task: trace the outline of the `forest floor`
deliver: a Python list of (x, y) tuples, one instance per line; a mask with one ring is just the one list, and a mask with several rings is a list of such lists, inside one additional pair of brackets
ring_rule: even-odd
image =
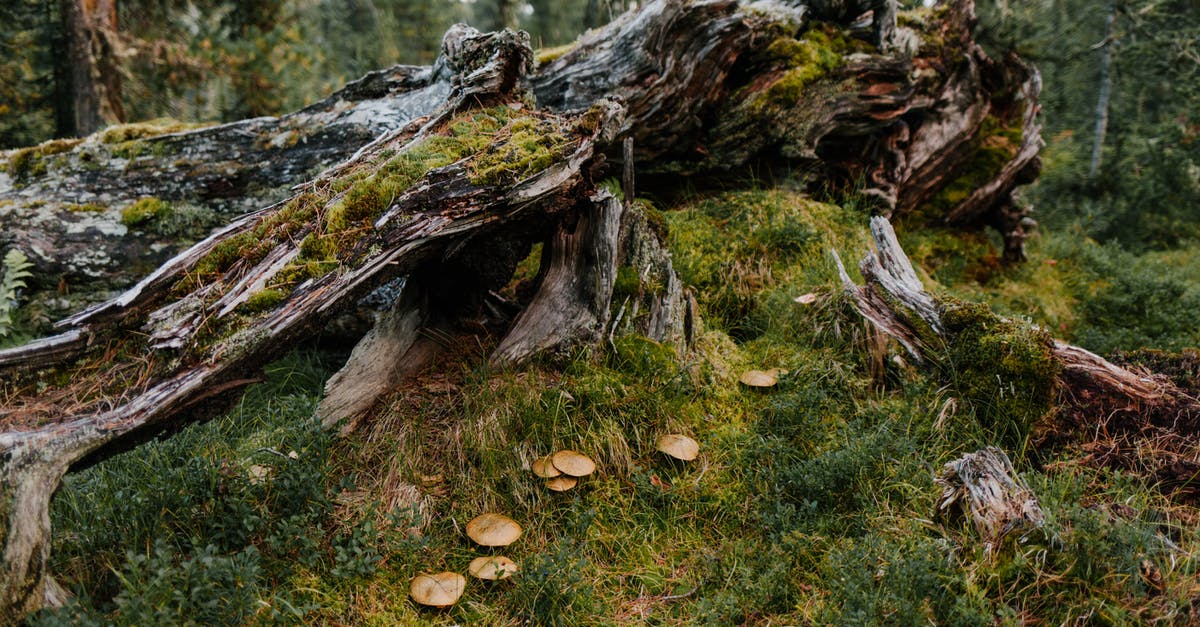
[[(814, 201), (784, 187), (706, 194), (646, 208), (666, 233), (678, 273), (695, 290), (704, 326), (693, 352), (681, 358), (670, 348), (636, 337), (617, 339), (603, 349), (538, 363), (514, 372), (483, 368), (492, 340), (470, 332), (442, 339), (451, 351), (342, 439), (320, 429), (310, 417), (339, 356), (309, 347), (278, 361), (230, 414), (68, 476), (53, 505), (52, 573), (76, 597), (69, 606), (36, 615), (33, 624), (304, 623), (351, 624), (858, 624), (1131, 623), (1200, 620), (1200, 538), (1198, 510), (1136, 475), (1091, 467), (1062, 452), (1040, 451), (1005, 425), (983, 424), (979, 410), (946, 379), (910, 366), (903, 351), (864, 324), (842, 293), (830, 250), (855, 261), (871, 247), (865, 210)], [(1059, 337), (1104, 353), (1145, 347), (1176, 349), (1200, 344), (1192, 313), (1199, 294), (1200, 251), (1134, 254), (1094, 243), (1067, 229), (1033, 237), (1027, 263), (1002, 265), (987, 235), (900, 227), (901, 239), (931, 292), (990, 304), (998, 313), (1029, 319)], [(964, 453), (1000, 444), (1045, 511), (1045, 524), (988, 552), (967, 523), (935, 516), (935, 474)], [(522, 571), (507, 582), (469, 581), (463, 598), (449, 610), (421, 610), (407, 599), (410, 578), (421, 572), (464, 571), (472, 558), (495, 552), (517, 560)], [(567, 493), (551, 492), (530, 470), (531, 461), (567, 447), (595, 458), (599, 469)], [(467, 521), (488, 510), (505, 513), (525, 527), (519, 541), (502, 551), (480, 549), (463, 534)], [(655, 451), (656, 439), (666, 433), (687, 433), (701, 444), (699, 459), (676, 463)], [(755, 391), (738, 383), (743, 370), (786, 369), (775, 387)], [(533, 276), (537, 257), (532, 255), (510, 288)]]

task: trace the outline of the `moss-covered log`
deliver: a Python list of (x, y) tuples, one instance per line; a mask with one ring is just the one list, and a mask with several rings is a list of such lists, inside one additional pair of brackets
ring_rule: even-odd
[[(868, 253), (859, 266), (866, 285), (856, 285), (842, 268), (842, 278), (847, 294), (860, 314), (883, 332), (899, 341), (914, 359), (947, 382), (952, 393), (974, 406), (977, 417), (999, 442), (1013, 450), (1064, 451), (1083, 463), (1135, 470), (1156, 480), (1165, 491), (1192, 500), (1200, 493), (1193, 481), (1200, 467), (1193, 459), (1200, 442), (1200, 396), (1195, 388), (1176, 384), (1166, 373), (1156, 373), (1140, 365), (1120, 366), (1084, 349), (1053, 339), (1047, 332), (1028, 323), (1007, 319), (991, 312), (986, 306), (938, 299), (926, 292), (897, 240), (891, 225), (883, 218), (873, 218), (871, 226), (878, 252)], [(1149, 365), (1169, 369), (1171, 360), (1155, 359)]]
[[(63, 473), (218, 412), (279, 350), (307, 337), (379, 286), (406, 279), (390, 321), (369, 338), (336, 381), (370, 378), (361, 389), (338, 384), (321, 410), (330, 421), (359, 414), (437, 349), (416, 337), (476, 319), (537, 242), (545, 248), (535, 296), (515, 321), (501, 317), (493, 365), (508, 366), (536, 353), (629, 331), (681, 347), (695, 331), (694, 306), (673, 270), (650, 212), (635, 201), (622, 206), (598, 184), (632, 138), (639, 174), (652, 186), (666, 175), (727, 176), (775, 161), (806, 185), (851, 186), (863, 179), (888, 212), (924, 221), (992, 222), (1037, 151), (1036, 74), (1016, 60), (992, 61), (971, 40), (972, 10), (969, 1), (903, 16), (885, 53), (844, 25), (814, 22), (802, 8), (771, 3), (659, 0), (582, 39), (573, 50), (535, 71), (526, 35), (507, 31), (483, 36), (461, 25), (447, 33), (443, 56), (433, 68), (400, 68), (374, 76), (296, 115), (176, 133), (124, 127), (84, 140), (5, 154), (0, 216), (25, 226), (8, 230), (12, 242), (45, 265), (72, 254), (66, 244), (93, 236), (168, 252), (188, 239), (168, 234), (182, 223), (203, 240), (166, 260), (126, 292), (63, 319), (61, 335), (0, 353), (2, 457), (0, 620), (18, 619), (55, 590), (44, 570), (49, 534), (46, 505)], [(46, 284), (96, 275), (117, 286), (141, 254), (123, 249), (89, 266), (40, 268)], [(179, 218), (177, 208), (210, 201), (222, 225)], [(988, 191), (958, 199), (951, 184), (962, 179)], [(336, 127), (347, 135), (323, 143), (320, 134)], [(1021, 144), (996, 151), (997, 137)], [(949, 189), (944, 205), (924, 201)]]
[[(966, 0), (901, 13), (885, 53), (871, 43), (872, 34), (847, 27), (858, 11), (881, 3), (819, 3), (815, 8), (763, 2), (657, 0), (584, 37), (565, 54), (549, 57), (527, 78), (539, 109), (581, 112), (605, 96), (621, 97), (628, 113), (620, 135), (634, 139), (640, 175), (650, 187), (677, 184), (679, 174), (692, 175), (702, 185), (715, 176), (785, 172), (818, 189), (866, 187), (892, 218), (914, 224), (941, 223), (968, 228), (994, 226), (1005, 236), (1007, 256), (1018, 259), (1031, 221), (1012, 196), (1013, 189), (1036, 173), (1040, 134), (1036, 119), (1039, 82), (1036, 72), (1016, 57), (992, 59), (972, 40), (973, 4)], [(36, 263), (35, 306), (26, 310), (46, 323), (128, 287), (183, 248), (240, 215), (289, 196), (289, 190), (378, 137), (432, 111), (447, 97), (453, 76), (470, 70), (454, 64), (458, 37), (452, 29), (443, 55), (433, 67), (399, 66), (370, 75), (304, 110), (277, 118), (262, 118), (202, 129), (150, 124), (115, 127), (83, 140), (63, 140), (0, 154), (0, 249), (19, 247)], [(619, 145), (606, 149), (611, 159), (621, 160)]]

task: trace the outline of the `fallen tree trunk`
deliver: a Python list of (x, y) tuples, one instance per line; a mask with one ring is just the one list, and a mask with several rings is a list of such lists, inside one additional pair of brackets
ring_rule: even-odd
[[(870, 35), (813, 19), (853, 19), (873, 4), (831, 3), (840, 9), (760, 3), (747, 6), (731, 0), (660, 0), (582, 37), (568, 53), (545, 61), (527, 79), (539, 108), (559, 112), (583, 111), (606, 95), (622, 97), (627, 115), (619, 135), (633, 139), (641, 177), (650, 191), (676, 185), (681, 174), (703, 183), (714, 178), (740, 176), (753, 167), (760, 177), (782, 165), (818, 191), (850, 190), (862, 184), (887, 215), (914, 225), (944, 224), (962, 228), (996, 227), (1004, 236), (1007, 257), (1019, 259), (1030, 220), (1011, 192), (1036, 174), (1041, 140), (1036, 119), (1040, 81), (1035, 71), (1015, 57), (992, 60), (973, 40), (974, 6), (966, 0), (904, 13), (886, 54), (863, 39)], [(449, 93), (454, 55), (451, 45), (433, 67), (399, 66), (369, 75), (305, 110), (277, 118), (260, 118), (204, 129), (167, 133), (152, 125), (119, 126), (83, 140), (58, 141), (0, 155), (0, 249), (18, 247), (36, 263), (32, 294), (39, 318), (47, 323), (128, 287), (182, 249), (243, 214), (288, 196), (290, 187), (350, 155), (377, 136), (434, 111)], [(619, 145), (603, 148), (610, 159), (623, 160)]]
[[(978, 416), (997, 437), (1018, 436), (1011, 444), (1020, 448), (1029, 439), (1035, 451), (1064, 451), (1081, 463), (1134, 470), (1155, 480), (1163, 490), (1181, 498), (1196, 499), (1200, 491), (1193, 481), (1200, 469), (1194, 455), (1200, 444), (1200, 401), (1196, 389), (1179, 386), (1168, 377), (1140, 367), (1122, 367), (1086, 350), (1051, 338), (1044, 330), (994, 315), (985, 307), (932, 297), (924, 288), (886, 219), (873, 217), (871, 227), (877, 249), (862, 260), (859, 267), (865, 285), (855, 285), (837, 258), (845, 290), (858, 312), (880, 330), (897, 340), (917, 362), (951, 384), (951, 389), (976, 405)], [(993, 394), (972, 381), (987, 381)]]
[[(7, 193), (29, 200), (44, 193), (60, 206), (51, 217), (75, 214), (52, 190), (56, 175), (73, 172), (74, 189), (97, 201), (105, 220), (163, 219), (145, 200), (210, 194), (240, 214), (196, 244), (173, 256), (125, 293), (63, 319), (61, 335), (0, 353), (3, 403), (0, 407), (0, 542), (0, 619), (16, 619), (41, 605), (56, 589), (45, 571), (49, 539), (48, 502), (63, 474), (183, 425), (205, 419), (228, 405), (278, 351), (308, 336), (367, 294), (404, 276), (402, 295), (334, 381), (320, 413), (328, 423), (354, 419), (439, 350), (422, 339), (433, 331), (480, 318), (536, 242), (544, 245), (536, 292), (514, 322), (501, 313), (493, 366), (514, 365), (532, 356), (630, 331), (682, 347), (696, 330), (695, 308), (637, 202), (619, 203), (599, 185), (610, 159), (638, 159), (638, 173), (728, 175), (762, 161), (780, 159), (815, 185), (830, 177), (845, 182), (866, 175), (887, 212), (930, 220), (902, 201), (919, 182), (926, 191), (941, 187), (914, 180), (935, 160), (947, 177), (970, 166), (998, 128), (1037, 150), (1036, 74), (1017, 61), (993, 62), (970, 41), (971, 4), (964, 1), (925, 15), (891, 39), (910, 42), (885, 55), (834, 25), (810, 23), (802, 7), (711, 1), (660, 0), (583, 39), (574, 50), (534, 74), (527, 36), (509, 31), (482, 35), (462, 26), (450, 30), (435, 68), (393, 70), (369, 105), (335, 104), (312, 110), (356, 129), (361, 118), (384, 117), (374, 138), (331, 143), (330, 155), (358, 142), (354, 154), (283, 196), (254, 195), (235, 173), (206, 179), (202, 167), (179, 181), (163, 166), (168, 149), (213, 156), (220, 136), (246, 151), (234, 159), (248, 176), (264, 175), (276, 191), (323, 158), (288, 159), (287, 148), (255, 141), (292, 132), (286, 119), (254, 120), (204, 131), (134, 139), (93, 185), (83, 155), (104, 137), (8, 157)], [(1001, 166), (970, 175), (992, 185), (963, 223), (984, 223), (992, 206), (1008, 204), (1015, 179), (1004, 172), (1026, 170), (1033, 157), (1009, 145)], [(15, 230), (19, 248), (42, 237), (58, 246), (59, 230)], [(37, 200), (11, 202), (6, 216), (24, 216)], [(637, 279), (617, 296), (612, 295), (621, 271)], [(143, 178), (131, 165), (150, 167)]]
[(399, 66), (372, 73), (305, 109), (276, 118), (258, 118), (199, 129), (173, 123), (116, 126), (81, 140), (57, 140), (35, 147), (0, 153), (0, 250), (17, 247), (34, 262), (35, 275), (31, 285), (44, 317), (60, 317), (125, 289), (182, 249), (242, 215), (290, 196), (290, 188), (349, 156), (380, 135), (435, 111), (450, 91), (450, 71), (443, 64), (436, 67)]

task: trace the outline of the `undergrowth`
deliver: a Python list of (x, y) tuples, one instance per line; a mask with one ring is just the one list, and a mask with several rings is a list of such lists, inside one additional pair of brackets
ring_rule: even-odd
[[(1186, 622), (1195, 592), (1197, 534), (1193, 510), (1172, 504), (1137, 477), (1058, 462), (1035, 468), (1020, 455), (1020, 434), (977, 388), (914, 369), (896, 346), (880, 341), (842, 295), (828, 250), (856, 259), (868, 246), (867, 215), (784, 191), (747, 191), (693, 199), (663, 214), (679, 274), (695, 289), (705, 328), (688, 356), (642, 337), (615, 338), (604, 350), (500, 372), (481, 367), (488, 344), (463, 341), (344, 440), (334, 441), (309, 420), (325, 372), (305, 353), (287, 358), (229, 415), (70, 476), (54, 505), (54, 573), (77, 597), (67, 609), (42, 612), (34, 622), (418, 624), (957, 624)], [(935, 516), (936, 476), (947, 461), (996, 443), (1009, 450), (1046, 513), (1046, 525), (987, 552), (971, 527)], [(406, 599), (408, 582), (417, 572), (463, 571), (472, 558), (492, 552), (470, 545), (461, 528), (484, 511), (504, 512), (524, 525), (524, 536), (501, 553), (518, 561), (523, 571), (507, 583), (469, 582), (463, 600), (446, 611), (420, 610)], [(995, 293), (1005, 314), (1018, 309), (1030, 293), (1020, 283), (1049, 275), (1067, 295), (1077, 279), (1044, 262), (1048, 241), (1025, 270), (990, 269), (982, 283), (965, 279), (969, 266), (936, 264), (941, 247), (964, 246), (935, 234), (916, 238), (913, 248), (939, 291), (965, 297)], [(529, 470), (530, 462), (564, 447), (586, 452), (599, 468), (571, 492), (551, 494)], [(658, 435), (683, 432), (700, 441), (702, 456), (690, 464), (668, 460), (653, 450)], [(1082, 333), (1090, 317), (1046, 300), (1029, 312)], [(766, 393), (740, 387), (736, 378), (748, 368), (789, 371)], [(1016, 400), (1034, 407), (1043, 390), (1013, 385)]]

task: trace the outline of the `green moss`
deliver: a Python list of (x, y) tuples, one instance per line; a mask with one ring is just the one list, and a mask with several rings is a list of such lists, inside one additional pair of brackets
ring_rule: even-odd
[(822, 31), (813, 29), (807, 32), (804, 39), (799, 40), (789, 37), (783, 37), (776, 40), (766, 49), (767, 58), (788, 68), (782, 76), (754, 99), (753, 106), (759, 109), (793, 107), (803, 97), (808, 86), (827, 76), (841, 64), (842, 56), (834, 50), (829, 36)]
[(627, 298), (637, 297), (641, 288), (641, 281), (637, 270), (629, 266), (621, 266), (618, 269), (613, 289), (612, 300), (613, 304), (619, 304)]
[(535, 59), (539, 67), (553, 62), (568, 53), (576, 47), (577, 42), (548, 48), (542, 48), (535, 51)]
[(94, 203), (87, 203), (85, 204), (70, 204), (66, 206), (66, 209), (71, 212), (80, 212), (101, 213), (107, 210), (105, 206)]
[(333, 233), (343, 231), (350, 228), (361, 228), (370, 226), (371, 222), (382, 214), (389, 199), (383, 197), (383, 187), (372, 178), (362, 180), (354, 184), (347, 192), (342, 201), (334, 205), (329, 211), (326, 217), (327, 231)]
[(471, 167), (473, 183), (484, 185), (509, 184), (523, 179), (547, 168), (561, 157), (568, 142), (553, 123), (532, 118), (523, 118), (514, 121), (504, 129), (505, 139), (475, 160)]
[(272, 309), (287, 298), (288, 293), (282, 290), (268, 288), (255, 293), (238, 308), (244, 313), (252, 314)]
[(143, 122), (111, 126), (100, 133), (100, 142), (106, 144), (120, 144), (149, 137), (203, 128), (212, 125), (207, 123), (192, 123), (182, 122), (166, 118), (162, 118)]
[(44, 175), (48, 172), (45, 157), (69, 151), (83, 141), (79, 139), (57, 139), (48, 141), (36, 146), (16, 150), (9, 157), (6, 168), (9, 175), (18, 182), (24, 182), (30, 178)]
[(121, 223), (130, 228), (139, 226), (167, 215), (171, 209), (170, 203), (154, 197), (146, 197), (138, 200), (121, 211)]
[(980, 422), (1006, 445), (1022, 450), (1034, 422), (1052, 409), (1059, 366), (1053, 356), (1053, 341), (1049, 333), (1032, 325), (996, 316), (987, 305), (944, 299), (939, 304), (948, 339), (948, 351), (944, 365), (948, 377), (958, 394), (972, 405)]

